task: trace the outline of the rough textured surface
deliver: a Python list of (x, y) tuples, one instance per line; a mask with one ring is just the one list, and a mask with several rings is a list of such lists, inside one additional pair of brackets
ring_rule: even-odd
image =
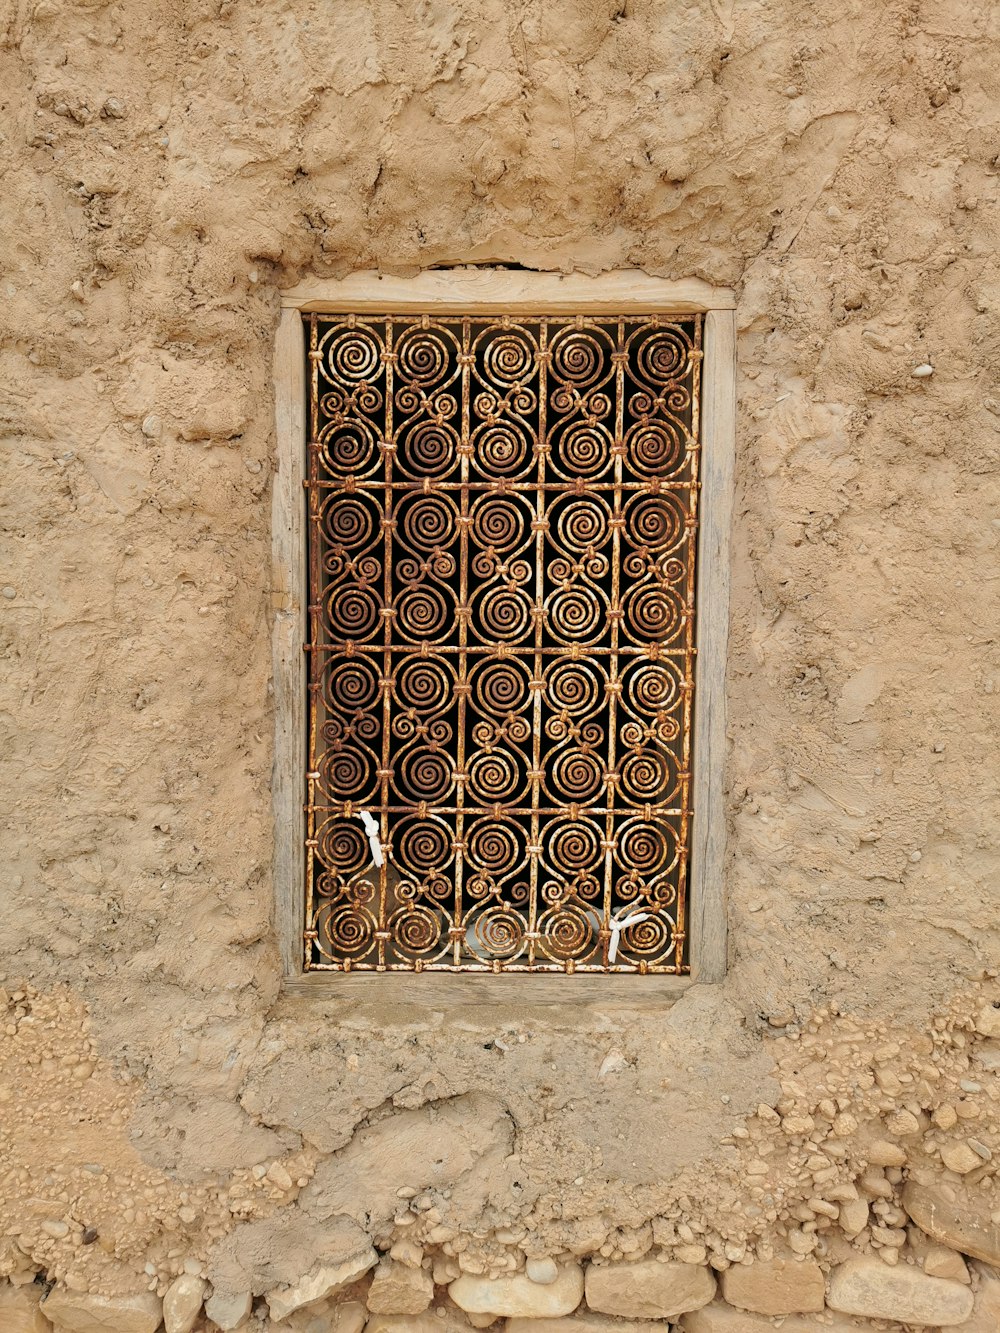
[(335, 1300), (333, 1304), (322, 1302), (291, 1314), (279, 1323), (270, 1322), (284, 1333), (359, 1333), (367, 1327), (369, 1316), (364, 1304), (353, 1300), (345, 1301)]
[(832, 1275), (829, 1286), (828, 1303), (835, 1310), (874, 1319), (895, 1319), (901, 1322), (946, 1327), (964, 1324), (973, 1311), (973, 1295), (968, 1288), (958, 1283), (930, 1277), (909, 1266), (888, 1267), (880, 1260), (854, 1259), (837, 1268)]
[(973, 1313), (966, 1326), (966, 1333), (991, 1333), (1000, 1327), (1000, 1272), (981, 1264), (975, 1265), (978, 1287), (974, 1301)]
[(640, 1262), (588, 1267), (586, 1275), (586, 1300), (591, 1308), (605, 1313), (640, 1318), (667, 1319), (701, 1307), (711, 1301), (716, 1289), (715, 1279), (707, 1269), (678, 1262), (659, 1262), (655, 1260), (644, 1260)]
[(421, 1268), (412, 1268), (400, 1263), (390, 1262), (380, 1264), (373, 1274), (366, 1300), (369, 1311), (377, 1313), (402, 1314), (420, 1314), (430, 1306), (434, 1291), (432, 1276)]
[(43, 1312), (60, 1333), (155, 1333), (161, 1324), (162, 1310), (161, 1301), (152, 1293), (107, 1297), (93, 1293), (77, 1293), (56, 1289), (51, 1292), (43, 1303)]
[(466, 1197), (470, 1210), (478, 1211), (489, 1195), (492, 1171), (499, 1169), (513, 1147), (513, 1127), (503, 1105), (494, 1098), (474, 1093), (431, 1106), (389, 1114), (372, 1125), (359, 1130), (348, 1147), (326, 1159), (302, 1194), (302, 1207), (317, 1218), (347, 1213), (369, 1227), (383, 1227), (400, 1207), (399, 1188), (411, 1188), (415, 1193), (430, 1188), (457, 1190)]
[(902, 1202), (910, 1218), (929, 1236), (947, 1246), (993, 1265), (1000, 1266), (1000, 1222), (994, 1200), (979, 1189), (970, 1190), (959, 1184), (931, 1179), (925, 1183), (914, 1179), (909, 1181), (903, 1191)]
[(199, 1277), (189, 1274), (181, 1274), (168, 1288), (163, 1301), (163, 1311), (164, 1333), (191, 1333), (201, 1309), (207, 1289), (207, 1283)]
[(211, 1294), (205, 1304), (206, 1315), (221, 1329), (226, 1333), (241, 1326), (249, 1316), (252, 1305), (252, 1296), (250, 1292), (230, 1293), (216, 1291)]
[(473, 1326), (459, 1313), (452, 1311), (443, 1311), (440, 1315), (437, 1310), (419, 1315), (373, 1315), (365, 1326), (365, 1333), (466, 1333)]
[(488, 1279), (465, 1274), (449, 1285), (449, 1294), (457, 1306), (472, 1314), (489, 1314), (535, 1318), (564, 1315), (575, 1310), (584, 1293), (584, 1274), (578, 1265), (568, 1264), (561, 1268), (554, 1282), (543, 1285), (534, 1283), (524, 1275)]
[(822, 1270), (815, 1261), (777, 1258), (772, 1260), (759, 1260), (747, 1266), (734, 1266), (721, 1274), (721, 1292), (728, 1303), (750, 1311), (773, 1316), (821, 1311), (825, 1305), (825, 1282)]
[[(405, 1241), (482, 1274), (519, 1270), (526, 1255), (631, 1260), (656, 1252), (725, 1264), (793, 1242), (826, 1266), (844, 1255), (839, 1209), (863, 1215), (851, 1253), (895, 1252), (907, 1239), (894, 1172), (941, 1172), (942, 1148), (974, 1139), (997, 1161), (997, 989), (983, 973), (998, 957), (996, 794), (988, 779), (998, 742), (995, 581), (1000, 443), (996, 7), (967, 0), (807, 0), (571, 1), (346, 0), (341, 4), (16, 0), (0, 23), (4, 265), (0, 337), (4, 438), (0, 791), (4, 810), (0, 943), (2, 974), (0, 1270), (110, 1297), (152, 1283), (160, 1296), (188, 1262), (207, 1275), (227, 1232), (290, 1211), (273, 1256), (290, 1284), (321, 1259), (326, 1209), (344, 1208), (383, 1250)], [(490, 262), (595, 272), (617, 266), (733, 284), (739, 297), (740, 401), (728, 764), (730, 975), (721, 989), (694, 988), (671, 1010), (620, 1004), (451, 1009), (279, 996), (270, 875), (269, 484), (274, 462), (270, 377), (279, 292), (305, 274)], [(476, 1093), (497, 1109), (483, 1160), (416, 1210), (370, 1167), (377, 1191), (339, 1191), (337, 1155), (404, 1113), (430, 1117)], [(868, 1164), (873, 1142), (893, 1142), (907, 1166)], [(967, 1205), (998, 1207), (990, 1173)]]
[[(771, 1318), (736, 1309), (720, 1302), (714, 1302), (697, 1311), (686, 1314), (681, 1318), (679, 1326), (683, 1333), (772, 1333), (776, 1326)], [(861, 1323), (845, 1316), (827, 1313), (821, 1324), (811, 1317), (790, 1316), (780, 1323), (781, 1333), (849, 1333), (863, 1327)]]
[(273, 1321), (280, 1321), (295, 1311), (311, 1306), (346, 1288), (371, 1267), (375, 1259), (374, 1252), (366, 1252), (334, 1263), (321, 1262), (315, 1265), (294, 1284), (281, 1287), (267, 1293), (268, 1308)]
[(908, 1243), (911, 1252), (923, 1271), (930, 1276), (947, 1278), (969, 1284), (971, 1280), (968, 1267), (963, 1257), (953, 1249), (931, 1242), (924, 1237), (919, 1228), (913, 1227), (908, 1232)]
[(663, 1321), (652, 1321), (611, 1318), (603, 1315), (586, 1312), (579, 1312), (566, 1317), (550, 1319), (531, 1319), (513, 1318), (506, 1322), (504, 1333), (663, 1333)]
[(37, 1284), (28, 1284), (17, 1288), (3, 1282), (0, 1286), (0, 1328), (5, 1333), (50, 1333), (52, 1325), (40, 1309), (40, 1302), (43, 1291)]
[[(365, 1233), (348, 1217), (339, 1217), (322, 1225), (312, 1223), (296, 1210), (278, 1210), (271, 1216), (234, 1227), (211, 1251), (206, 1271), (214, 1286), (231, 1293), (249, 1289), (255, 1296), (273, 1289), (294, 1293), (274, 1297), (284, 1303), (297, 1300), (299, 1285), (304, 1281), (312, 1288), (328, 1280), (330, 1291), (352, 1282), (375, 1264), (377, 1256)], [(317, 1273), (321, 1268), (324, 1276), (321, 1280)]]

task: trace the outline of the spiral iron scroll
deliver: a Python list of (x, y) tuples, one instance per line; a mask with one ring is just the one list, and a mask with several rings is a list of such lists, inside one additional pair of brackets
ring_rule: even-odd
[[(309, 970), (685, 972), (694, 639), (694, 593), (701, 326), (699, 317), (497, 319), (310, 315), (309, 330), (310, 428), (308, 481), (310, 616), (305, 967)], [(377, 845), (369, 838), (362, 810), (376, 822)]]

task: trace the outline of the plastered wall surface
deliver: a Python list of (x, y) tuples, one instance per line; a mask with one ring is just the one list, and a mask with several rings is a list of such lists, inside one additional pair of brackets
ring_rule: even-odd
[[(57, 1328), (76, 1328), (72, 1296), (154, 1302), (184, 1274), (199, 1298), (257, 1299), (244, 1327), (308, 1327), (259, 1299), (336, 1268), (323, 1297), (364, 1310), (372, 1247), (433, 1280), (439, 1327), (468, 1327), (448, 1283), (522, 1271), (527, 1257), (571, 1264), (664, 1258), (719, 1277), (786, 1252), (818, 1267), (839, 1320), (857, 1315), (831, 1285), (843, 1265), (866, 1261), (963, 1285), (982, 1306), (990, 1272), (932, 1273), (905, 1189), (947, 1188), (993, 1240), (931, 1239), (981, 1264), (1000, 1263), (998, 1040), (997, 617), (1000, 433), (997, 196), (1000, 173), (1000, 12), (969, 0), (659, 3), (654, 0), (149, 4), (12, 0), (0, 27), (3, 434), (0, 761), (4, 805), (0, 953), (8, 1016), (0, 1044), (0, 1269), (40, 1298)], [(739, 410), (728, 765), (730, 972), (723, 987), (697, 987), (666, 1009), (600, 1002), (520, 1007), (389, 1005), (283, 996), (271, 911), (270, 481), (274, 465), (272, 354), (281, 291), (307, 275), (503, 263), (564, 272), (630, 268), (735, 287), (739, 301)], [(877, 1210), (853, 1234), (842, 1213), (852, 1190)], [(315, 1304), (316, 1331), (356, 1325)]]

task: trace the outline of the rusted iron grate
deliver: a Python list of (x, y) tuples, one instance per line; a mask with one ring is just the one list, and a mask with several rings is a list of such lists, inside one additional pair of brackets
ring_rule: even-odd
[(685, 938), (693, 687), (701, 317), (370, 317), (309, 314), (308, 510), (310, 607), (305, 966), (307, 970), (686, 972)]

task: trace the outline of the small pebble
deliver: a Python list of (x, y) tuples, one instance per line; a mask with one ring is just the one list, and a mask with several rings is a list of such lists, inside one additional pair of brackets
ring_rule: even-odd
[(934, 374), (934, 367), (928, 363), (924, 363), (914, 368), (911, 372), (911, 376), (915, 378), (928, 378)]
[(292, 1188), (292, 1179), (290, 1174), (284, 1166), (279, 1162), (275, 1161), (271, 1165), (266, 1174), (266, 1179), (270, 1181), (274, 1186), (283, 1191), (286, 1191)]
[(958, 1142), (953, 1142), (945, 1145), (941, 1150), (941, 1158), (945, 1166), (959, 1175), (966, 1175), (980, 1165), (979, 1155), (966, 1143)]
[(627, 1063), (622, 1052), (614, 1048), (608, 1054), (603, 1061), (598, 1072), (598, 1077), (602, 1079), (621, 1072), (627, 1068)]
[(543, 1285), (554, 1283), (558, 1275), (558, 1270), (553, 1258), (543, 1258), (539, 1259), (529, 1258), (526, 1262), (526, 1274), (532, 1282)]

